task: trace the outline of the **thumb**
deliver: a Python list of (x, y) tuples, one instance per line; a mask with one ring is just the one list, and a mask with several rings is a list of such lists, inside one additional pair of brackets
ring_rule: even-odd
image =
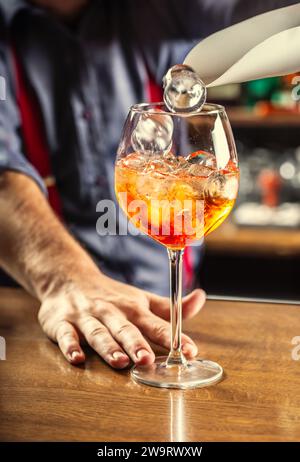
[(199, 312), (204, 305), (206, 300), (206, 294), (204, 290), (200, 289), (196, 289), (193, 291), (185, 297), (183, 299), (183, 304), (182, 308), (183, 318), (186, 319), (192, 318), (194, 316)]
[[(206, 296), (205, 292), (201, 289), (196, 289), (182, 299), (182, 314), (184, 319), (190, 318), (197, 314), (203, 306), (205, 302)], [(155, 314), (165, 320), (170, 320), (170, 302), (169, 298), (159, 296), (155, 294), (149, 293), (150, 301), (150, 310)]]

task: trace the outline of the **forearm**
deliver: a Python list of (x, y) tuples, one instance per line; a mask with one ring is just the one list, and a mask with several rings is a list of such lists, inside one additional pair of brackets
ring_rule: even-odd
[[(80, 344), (81, 337), (85, 338), (88, 343), (107, 363), (116, 368), (125, 368), (131, 360), (138, 364), (151, 364), (154, 360), (154, 354), (145, 336), (154, 343), (168, 348), (170, 344), (170, 324), (165, 320), (169, 311), (169, 300), (113, 280), (101, 273), (88, 255), (68, 233), (54, 215), (39, 188), (34, 181), (19, 173), (5, 173), (0, 176), (0, 265), (41, 301), (38, 318), (43, 330), (52, 340), (57, 342), (66, 359), (74, 365), (85, 361), (85, 355)], [(198, 290), (189, 295), (183, 302), (183, 314), (189, 316), (199, 310), (205, 299), (204, 294)], [(197, 354), (197, 347), (189, 337), (183, 335), (182, 340), (184, 353), (189, 359)]]
[(46, 296), (62, 286), (72, 282), (72, 276), (75, 271), (83, 273), (87, 270), (97, 273), (98, 269), (89, 256), (71, 236), (55, 216), (42, 193), (34, 181), (24, 175), (12, 172), (7, 172), (0, 175), (0, 211), (1, 215), (0, 228), (0, 265), (28, 291), (42, 301)]

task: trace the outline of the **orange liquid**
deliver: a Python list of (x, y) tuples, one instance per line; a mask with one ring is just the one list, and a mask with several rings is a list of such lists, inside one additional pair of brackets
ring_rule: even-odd
[[(201, 176), (190, 175), (186, 170), (178, 171), (174, 175), (171, 168), (169, 173), (148, 169), (147, 171), (139, 166), (135, 166), (124, 158), (117, 161), (115, 173), (115, 182), (116, 194), (121, 207), (135, 226), (154, 239), (167, 247), (175, 250), (180, 249), (201, 239), (215, 229), (226, 219), (233, 207), (237, 193), (239, 172), (236, 166), (221, 172), (213, 169), (204, 169), (205, 175)], [(139, 156), (134, 153), (128, 156)]]

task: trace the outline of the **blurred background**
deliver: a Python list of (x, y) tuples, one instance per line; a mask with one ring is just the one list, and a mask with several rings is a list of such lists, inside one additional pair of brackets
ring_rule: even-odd
[(198, 276), (201, 286), (210, 294), (276, 299), (300, 300), (300, 103), (300, 73), (283, 77), (272, 78), (209, 89), (208, 100), (225, 105), (233, 130), (237, 146), (241, 172), (239, 196), (231, 216), (219, 228), (206, 238), (204, 257)]

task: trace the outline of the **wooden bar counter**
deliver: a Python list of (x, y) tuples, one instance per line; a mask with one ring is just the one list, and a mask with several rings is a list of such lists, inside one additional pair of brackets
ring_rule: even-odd
[(6, 339), (6, 360), (0, 361), (0, 441), (222, 441), (300, 441), (300, 361), (296, 349), (292, 360), (292, 339), (300, 334), (300, 306), (295, 305), (230, 301), (208, 301), (200, 314), (194, 319), (185, 324), (185, 329), (198, 343), (201, 356), (220, 362), (224, 366), (225, 376), (222, 382), (211, 387), (184, 391), (152, 388), (133, 383), (127, 371), (117, 372), (106, 365), (92, 352), (88, 352), (86, 366), (74, 367), (66, 362), (57, 347), (45, 337), (37, 322), (38, 304), (22, 291), (13, 289), (0, 289), (0, 335)]

